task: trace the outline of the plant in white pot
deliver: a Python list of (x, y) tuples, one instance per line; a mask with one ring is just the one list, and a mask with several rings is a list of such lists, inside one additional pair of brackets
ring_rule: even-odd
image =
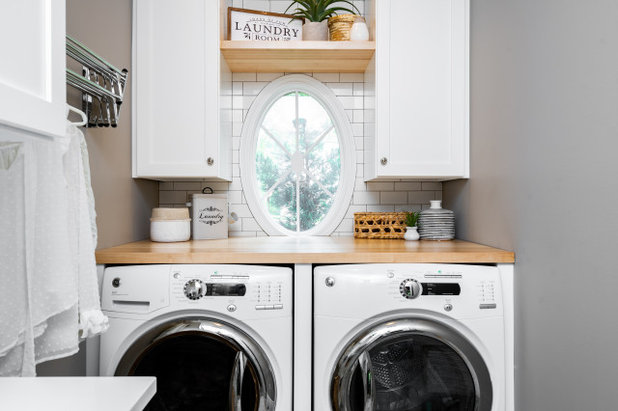
[(292, 7), (297, 6), (290, 14), (300, 18), (305, 18), (305, 23), (303, 26), (303, 40), (328, 40), (329, 36), (328, 22), (328, 18), (338, 14), (341, 11), (353, 14), (357, 14), (352, 10), (335, 4), (347, 3), (360, 15), (360, 10), (351, 2), (347, 0), (294, 0), (288, 7), (285, 12), (287, 13)]
[(410, 212), (406, 217), (406, 231), (404, 235), (404, 239), (407, 240), (414, 241), (419, 240), (420, 236), (417, 230), (417, 225), (420, 214), (420, 212)]

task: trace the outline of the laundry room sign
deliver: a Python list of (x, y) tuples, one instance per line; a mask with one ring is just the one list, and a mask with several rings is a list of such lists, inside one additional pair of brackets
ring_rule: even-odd
[(228, 40), (234, 40), (283, 41), (298, 40), (302, 40), (302, 20), (291, 15), (236, 8), (228, 8)]

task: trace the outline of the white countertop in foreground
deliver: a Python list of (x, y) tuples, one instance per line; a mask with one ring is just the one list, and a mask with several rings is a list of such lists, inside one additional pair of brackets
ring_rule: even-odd
[(12, 377), (0, 378), (0, 410), (7, 411), (28, 411), (32, 410), (51, 411), (142, 411), (156, 392), (156, 377), (34, 377), (30, 378)]

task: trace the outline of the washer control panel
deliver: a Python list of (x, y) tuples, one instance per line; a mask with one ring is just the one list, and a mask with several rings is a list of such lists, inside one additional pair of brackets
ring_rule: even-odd
[(176, 265), (171, 267), (170, 289), (172, 301), (182, 305), (190, 304), (203, 309), (224, 309), (228, 312), (241, 315), (246, 314), (250, 311), (256, 314), (261, 313), (266, 310), (275, 310), (279, 313), (291, 310), (291, 287), (279, 271), (290, 269), (279, 267), (254, 267), (250, 270), (242, 270), (243, 266)]

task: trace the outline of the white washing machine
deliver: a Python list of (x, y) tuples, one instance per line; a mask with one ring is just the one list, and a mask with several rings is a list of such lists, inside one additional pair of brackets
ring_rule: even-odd
[(353, 411), (357, 410), (426, 411), (513, 411), (513, 379), (512, 330), (512, 289), (512, 270), (505, 272), (494, 266), (427, 264), (376, 264), (372, 265), (346, 265), (317, 267), (314, 272), (314, 410)]
[(102, 307), (110, 322), (110, 329), (101, 337), (100, 356), (100, 375), (136, 375), (157, 376), (157, 393), (146, 410), (221, 410), (289, 411), (292, 407), (292, 272), (291, 268), (235, 265), (142, 265), (105, 268), (102, 293)]

